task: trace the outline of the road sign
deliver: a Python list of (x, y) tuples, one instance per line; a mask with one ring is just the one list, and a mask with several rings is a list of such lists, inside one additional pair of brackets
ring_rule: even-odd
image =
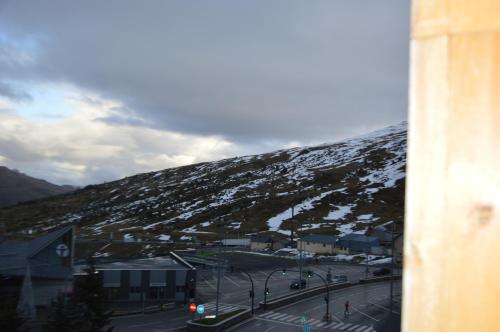
[(195, 313), (197, 309), (197, 305), (195, 303), (191, 303), (189, 306), (189, 310), (194, 313), (194, 311)]
[(205, 312), (205, 308), (203, 304), (201, 304), (197, 306), (196, 309), (196, 310), (198, 314), (203, 314)]
[(68, 257), (69, 253), (69, 249), (68, 249), (67, 245), (60, 243), (56, 248), (56, 254), (61, 257)]

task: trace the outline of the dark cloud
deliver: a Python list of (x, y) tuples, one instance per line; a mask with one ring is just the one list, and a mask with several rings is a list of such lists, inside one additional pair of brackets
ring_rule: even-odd
[(17, 89), (11, 85), (4, 82), (0, 81), (0, 96), (3, 96), (15, 101), (32, 101), (33, 99), (31, 95), (28, 92)]
[[(77, 2), (61, 1), (38, 2), (17, 0), (4, 2), (0, 10), (0, 33), (9, 44), (10, 54), (28, 52), (34, 57), (23, 61), (0, 61), (0, 72), (7, 79), (68, 82), (124, 102), (125, 108), (139, 115), (132, 123), (187, 133), (221, 135), (234, 142), (277, 140), (284, 142), (293, 140), (318, 141), (351, 135), (362, 128), (380, 127), (406, 118), (409, 0), (293, 1), (81, 1)], [(106, 121), (125, 121), (117, 116)]]
[(43, 160), (44, 157), (37, 151), (35, 147), (31, 146), (25, 142), (13, 137), (5, 138), (0, 136), (0, 154), (2, 157), (20, 162), (37, 162)]

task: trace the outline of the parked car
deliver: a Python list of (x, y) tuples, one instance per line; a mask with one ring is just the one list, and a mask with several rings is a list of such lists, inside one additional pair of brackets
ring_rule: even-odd
[(391, 273), (391, 269), (387, 268), (381, 268), (379, 269), (378, 269), (374, 271), (373, 270), (373, 275), (376, 276), (380, 276), (387, 275)]
[(347, 276), (343, 275), (335, 275), (333, 279), (334, 284), (335, 283), (339, 283), (348, 282)]
[(306, 280), (304, 279), (295, 279), (297, 280), (293, 280), (290, 285), (290, 289), (298, 289), (305, 288), (306, 286)]

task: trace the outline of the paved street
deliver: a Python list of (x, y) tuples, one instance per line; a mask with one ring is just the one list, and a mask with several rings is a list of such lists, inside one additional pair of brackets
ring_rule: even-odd
[[(250, 280), (246, 275), (240, 272), (232, 273), (226, 272), (221, 278), (221, 282), (220, 289), (222, 290), (220, 301), (226, 303), (250, 306), (249, 290), (251, 289)], [(357, 265), (333, 264), (321, 264), (304, 267), (304, 271), (311, 270), (321, 275), (325, 278), (330, 267), (332, 275), (346, 275), (349, 281), (356, 282), (361, 278), (365, 276), (365, 267)], [(294, 292), (289, 287), (291, 280), (299, 278), (297, 272), (288, 272), (284, 277), (279, 270), (269, 279), (268, 286), (270, 290), (270, 294), (267, 298), (271, 298)], [(217, 275), (216, 271), (199, 271), (197, 287), (198, 296), (209, 301), (215, 299), (217, 280)], [(264, 286), (266, 278), (273, 269), (266, 270), (257, 270), (250, 273), (254, 281), (255, 289), (255, 304), (264, 299)], [(309, 286), (317, 286), (323, 284), (319, 277), (315, 276), (307, 280)], [(298, 270), (298, 267), (288, 269)], [(370, 272), (375, 268), (371, 267)]]
[[(389, 315), (389, 283), (372, 284), (357, 286), (351, 288), (334, 291), (332, 295), (331, 307), (333, 315), (331, 322), (324, 322), (322, 319), (325, 314), (324, 294), (311, 298), (274, 310), (258, 314), (255, 318), (230, 329), (230, 331), (261, 331), (265, 332), (274, 331), (302, 331), (305, 324), (309, 325), (312, 331), (348, 331), (363, 332), (376, 331), (378, 324), (384, 320)], [(397, 282), (395, 289), (397, 294), (394, 312), (399, 312), (400, 294), (401, 283)], [(348, 300), (351, 305), (351, 313), (348, 318), (344, 318), (344, 303)]]
[[(314, 330), (347, 331), (366, 332), (376, 330), (377, 324), (387, 318), (388, 310), (389, 283), (376, 283), (334, 291), (331, 296), (331, 305), (333, 317), (333, 322), (327, 323), (322, 321), (325, 310), (324, 294), (313, 298), (308, 299), (268, 312), (259, 312), (254, 319), (239, 326), (233, 331), (285, 331), (302, 330), (305, 322)], [(112, 321), (116, 332), (122, 332), (142, 331), (147, 332), (163, 332), (181, 330), (192, 316), (186, 307), (158, 313), (117, 318)], [(241, 272), (226, 272), (221, 275), (219, 307), (219, 313), (229, 312), (240, 308), (249, 308), (251, 304), (249, 293), (251, 286), (248, 276)], [(197, 293), (206, 308), (206, 314), (215, 314), (215, 299), (217, 280), (216, 270), (203, 270), (198, 270)], [(303, 268), (304, 271), (310, 270), (325, 277), (330, 268), (332, 275), (346, 275), (349, 281), (356, 282), (365, 276), (365, 266), (333, 263), (325, 263), (317, 265), (310, 265)], [(298, 279), (298, 273), (289, 271), (299, 269), (291, 266), (286, 275), (282, 275), (281, 270), (273, 274), (268, 283), (270, 290), (269, 299), (297, 291), (288, 289), (292, 279)], [(264, 287), (265, 279), (273, 269), (255, 269), (249, 272), (255, 283), (255, 308), (264, 298)], [(352, 303), (351, 315), (347, 321), (343, 316), (344, 304), (347, 299)], [(314, 276), (308, 280), (307, 288), (324, 284), (319, 277)], [(400, 294), (400, 282), (396, 282), (395, 293)], [(370, 266), (370, 273), (377, 268)], [(399, 310), (397, 304), (394, 310)], [(396, 297), (396, 304), (400, 299)]]

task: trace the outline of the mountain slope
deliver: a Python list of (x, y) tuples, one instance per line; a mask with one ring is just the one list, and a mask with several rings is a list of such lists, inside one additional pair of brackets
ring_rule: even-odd
[(4, 166), (0, 166), (0, 207), (3, 207), (16, 204), (17, 203), (67, 193), (75, 189), (68, 186), (59, 186), (48, 182), (44, 180), (37, 179), (13, 170), (11, 170)]
[[(321, 146), (289, 149), (255, 156), (240, 157), (140, 174), (105, 184), (89, 186), (69, 194), (0, 210), (0, 222), (4, 222), (9, 232), (30, 228), (40, 233), (65, 223), (77, 222), (82, 237), (108, 238), (112, 232), (115, 239), (171, 240), (189, 240), (195, 233), (198, 238), (214, 238), (216, 233), (245, 234), (261, 232), (285, 237), (292, 227), (300, 234), (315, 233), (342, 234), (366, 231), (369, 225), (377, 225), (391, 221), (402, 222), (403, 218), (406, 153), (406, 122), (361, 137)], [(295, 213), (294, 223), (291, 219), (292, 205)]]

